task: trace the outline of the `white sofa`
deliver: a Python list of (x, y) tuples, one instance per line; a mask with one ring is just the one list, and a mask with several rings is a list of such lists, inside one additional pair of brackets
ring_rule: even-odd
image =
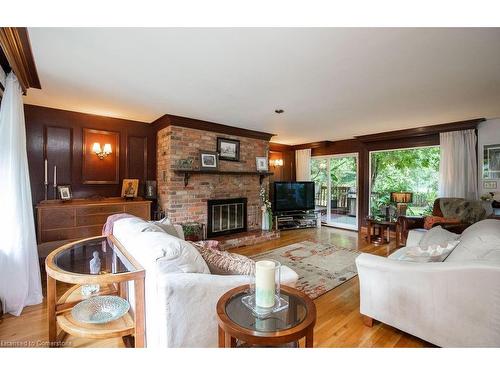
[(417, 245), (425, 233), (413, 232), (406, 247), (400, 249), (387, 258), (363, 253), (356, 260), (359, 275), (360, 289), (360, 310), (361, 314), (397, 328), (441, 347), (500, 347), (500, 220), (484, 220), (467, 228), (459, 238), (460, 242), (444, 262), (434, 263), (421, 263), (399, 260), (411, 246)]
[[(115, 221), (113, 235), (125, 248), (145, 268), (146, 347), (217, 347), (217, 332), (216, 305), (218, 300), (225, 292), (234, 287), (249, 283), (249, 276), (237, 275), (221, 275), (211, 274), (205, 262), (196, 249), (188, 242), (163, 232), (151, 231), (151, 224), (139, 218), (129, 218)], [(282, 283), (294, 286), (299, 276), (288, 267), (282, 266)], [(134, 300), (132, 284), (129, 288), (129, 299)]]

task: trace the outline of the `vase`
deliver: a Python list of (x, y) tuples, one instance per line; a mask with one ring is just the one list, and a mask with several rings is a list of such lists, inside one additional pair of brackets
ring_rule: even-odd
[(268, 231), (269, 229), (269, 214), (268, 216), (267, 210), (263, 211), (262, 212), (262, 230), (264, 231)]

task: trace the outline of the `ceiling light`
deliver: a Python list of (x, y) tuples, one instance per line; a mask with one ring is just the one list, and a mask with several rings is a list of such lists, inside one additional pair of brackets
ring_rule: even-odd
[(276, 108), (275, 113), (280, 114), (284, 113), (284, 110), (282, 109), (277, 109)]

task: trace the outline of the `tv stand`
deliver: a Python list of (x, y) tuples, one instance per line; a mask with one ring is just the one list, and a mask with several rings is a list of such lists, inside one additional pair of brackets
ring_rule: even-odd
[(303, 228), (314, 228), (318, 226), (318, 222), (319, 219), (316, 211), (312, 210), (308, 211), (285, 211), (279, 212), (274, 215), (275, 221), (275, 226), (276, 230), (302, 229)]

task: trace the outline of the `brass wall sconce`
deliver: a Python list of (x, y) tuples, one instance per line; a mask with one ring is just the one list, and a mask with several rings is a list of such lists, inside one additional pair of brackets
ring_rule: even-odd
[(279, 167), (283, 166), (283, 159), (271, 159), (269, 163), (270, 163), (271, 166), (275, 167)]
[(112, 153), (112, 149), (110, 144), (108, 143), (104, 145), (103, 149), (101, 149), (101, 145), (97, 142), (93, 144), (92, 151), (98, 156), (100, 160), (103, 160), (104, 158)]

